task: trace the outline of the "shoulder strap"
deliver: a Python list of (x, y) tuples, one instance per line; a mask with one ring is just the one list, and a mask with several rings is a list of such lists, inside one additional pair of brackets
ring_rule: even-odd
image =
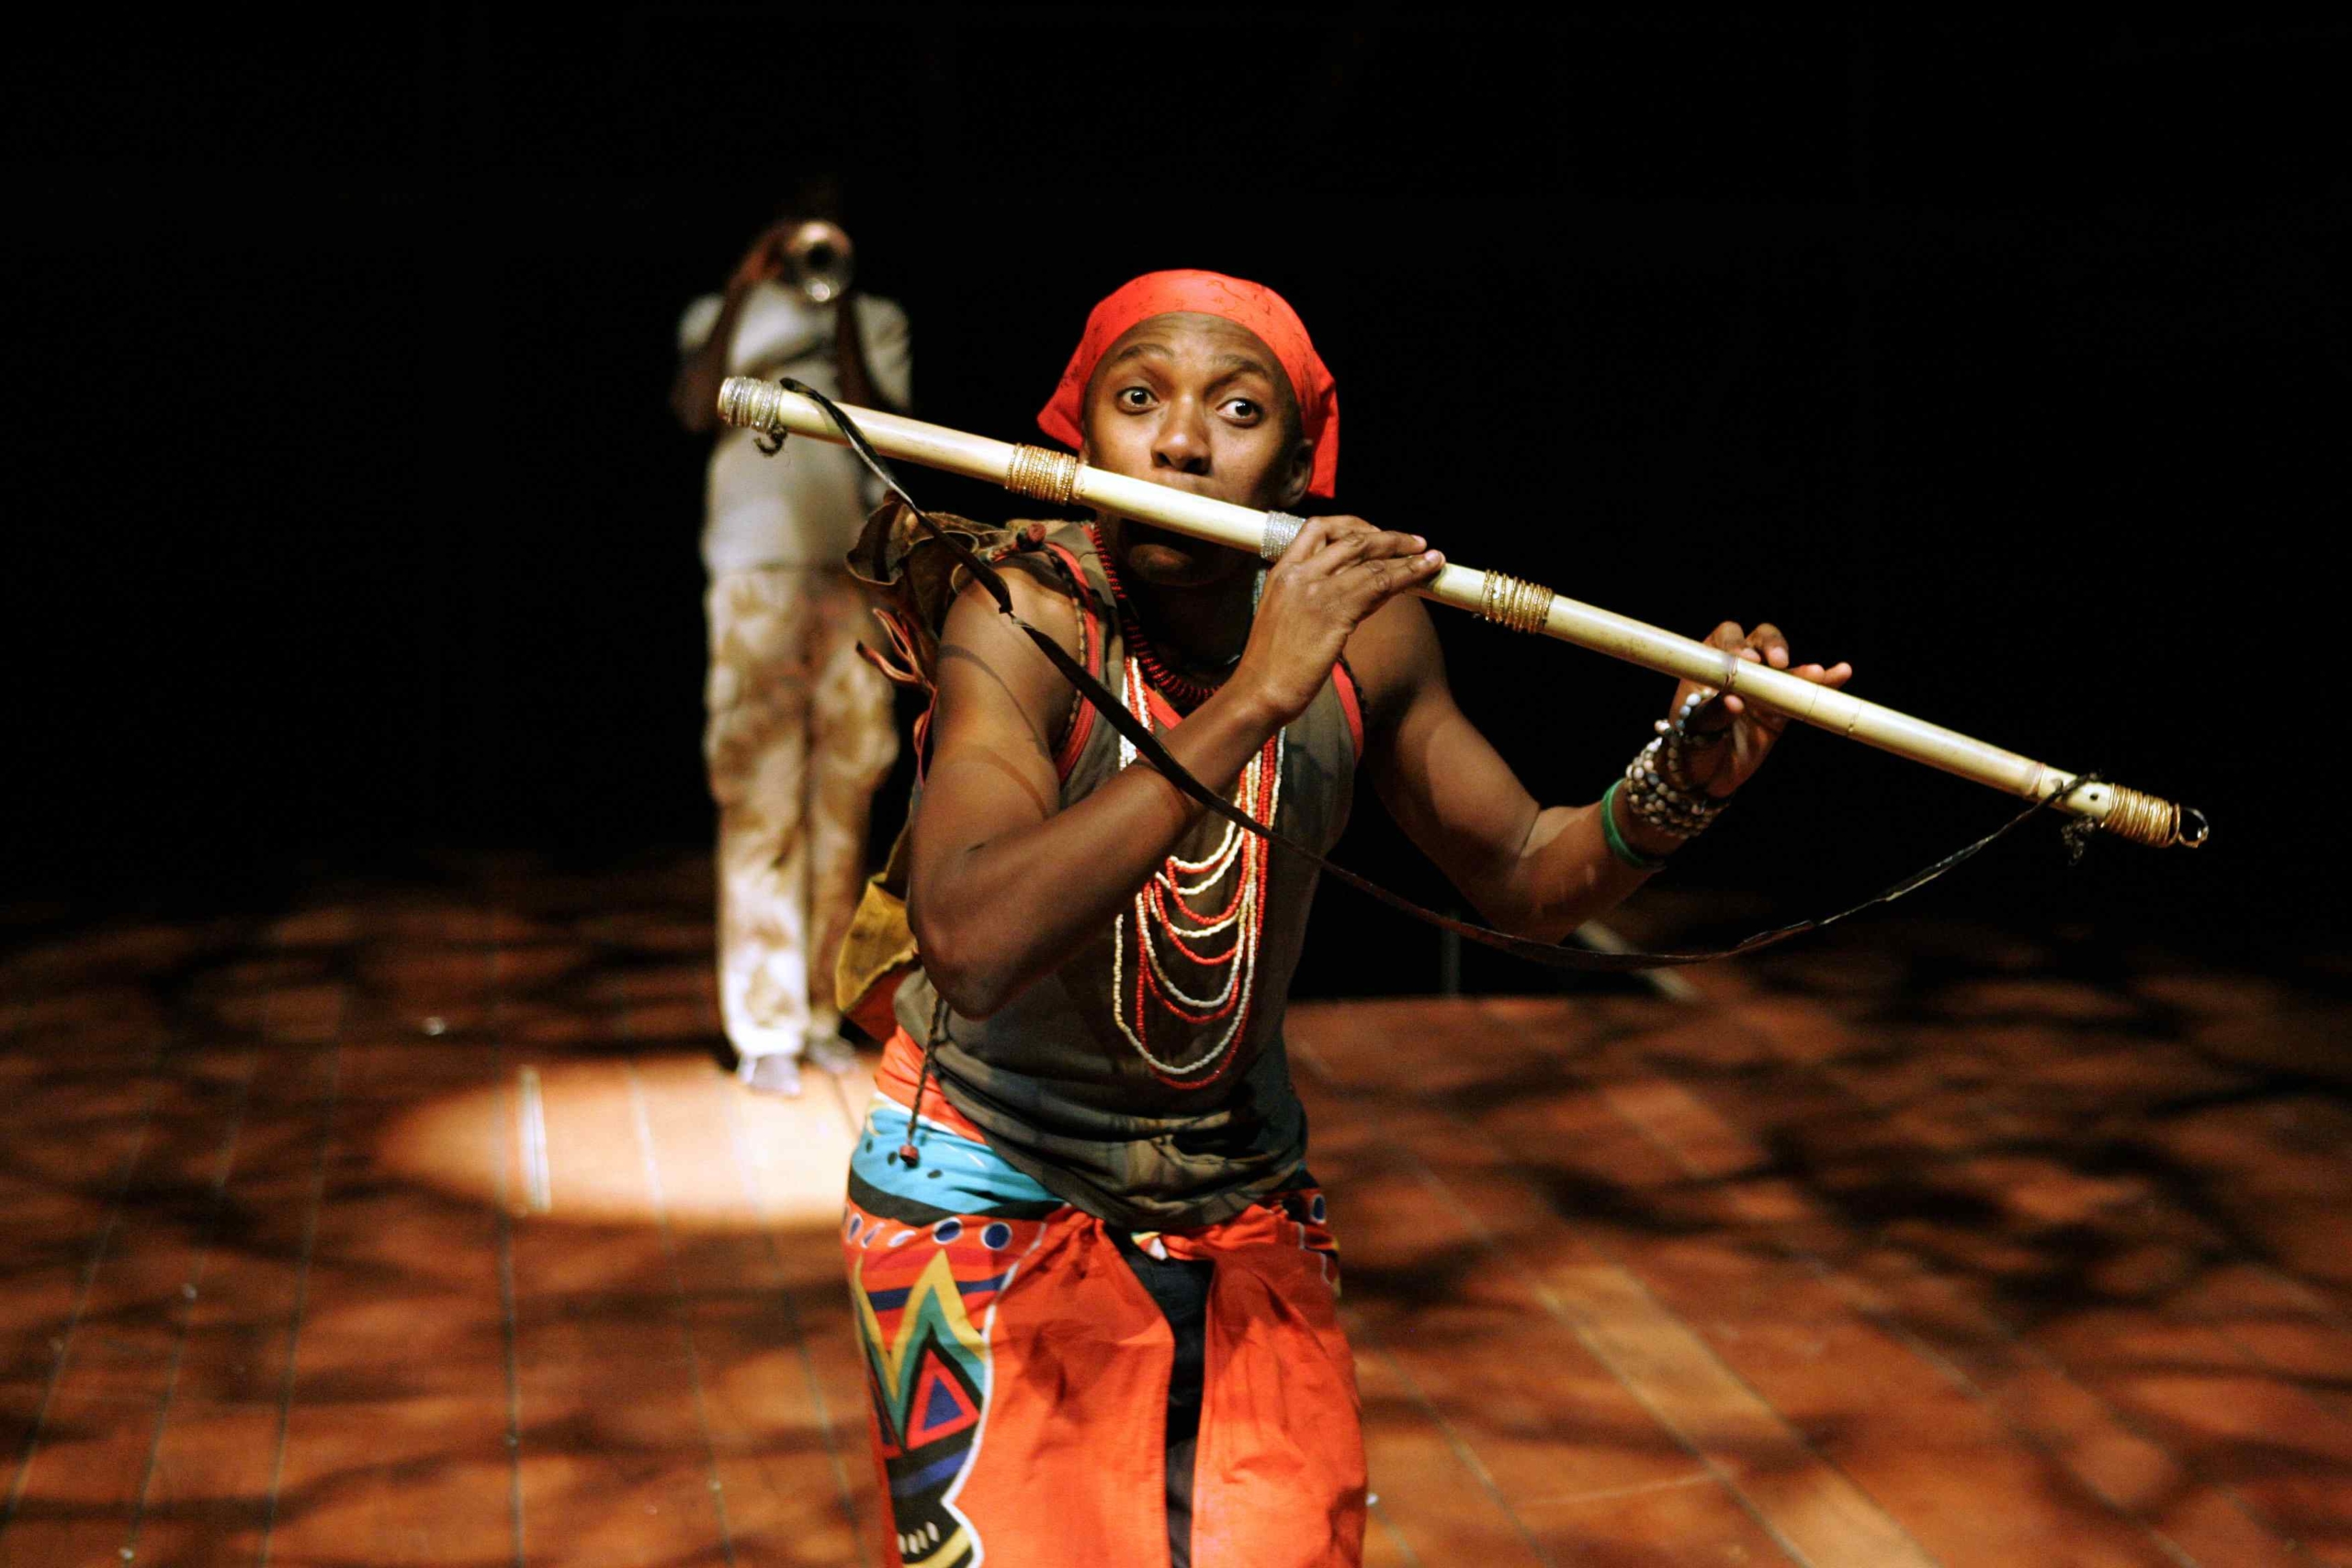
[[(1105, 674), (1112, 616), (1092, 589), (1079, 556), (1067, 545), (1048, 537), (1044, 546), (1069, 581), (1080, 615), (1080, 661), (1099, 682)], [(1073, 705), (1054, 758), (1057, 779), (1066, 782), (1076, 765), (1092, 731), (1097, 709), (1080, 694), (1074, 694)]]
[(1331, 679), (1347, 723), (1356, 761), (1361, 763), (1364, 754), (1365, 734), (1361, 695), (1361, 685), (1343, 653), (1333, 668)]

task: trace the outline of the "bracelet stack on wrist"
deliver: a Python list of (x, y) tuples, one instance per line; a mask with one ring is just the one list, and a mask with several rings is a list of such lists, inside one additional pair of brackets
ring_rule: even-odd
[(1607, 847), (1617, 861), (1630, 869), (1646, 874), (1662, 869), (1667, 863), (1663, 858), (1644, 855), (1631, 845), (1623, 836), (1615, 820), (1615, 801), (1625, 782), (1622, 779), (1611, 781), (1600, 804), (1603, 834)]
[(1690, 719), (1716, 694), (1712, 689), (1699, 688), (1684, 703), (1672, 720), (1657, 720), (1657, 734), (1628, 765), (1623, 778), (1628, 807), (1634, 818), (1658, 832), (1687, 840), (1704, 830), (1723, 812), (1727, 801), (1712, 796), (1691, 781), (1685, 764), (1689, 752), (1720, 742), (1721, 736), (1694, 736), (1688, 728)]

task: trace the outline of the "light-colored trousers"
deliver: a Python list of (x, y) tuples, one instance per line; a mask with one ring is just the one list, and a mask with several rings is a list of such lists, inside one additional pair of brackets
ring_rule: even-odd
[(861, 892), (870, 797), (895, 761), (898, 746), (888, 682), (855, 651), (871, 619), (854, 581), (837, 570), (764, 568), (719, 574), (707, 596), (709, 644), (705, 748), (710, 788), (719, 811), (717, 852), (718, 986), (725, 1032), (744, 1060), (777, 1053), (798, 1057), (810, 1038), (830, 1038), (837, 1026), (832, 961)]

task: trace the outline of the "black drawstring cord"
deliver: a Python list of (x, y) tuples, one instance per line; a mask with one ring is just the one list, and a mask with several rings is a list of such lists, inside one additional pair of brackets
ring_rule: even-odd
[(932, 1071), (933, 1053), (945, 1033), (948, 1010), (946, 999), (942, 996), (935, 998), (933, 1020), (924, 1043), (921, 1066), (911, 1107), (907, 1139), (896, 1156), (910, 1169), (919, 1165), (921, 1156), (917, 1143), (921, 1107)]
[[(993, 566), (939, 525), (909, 494), (856, 425), (831, 398), (788, 376), (778, 385), (818, 404), (866, 467), (903, 505), (932, 539), (945, 546), (991, 596), (997, 606), (1124, 738), (1177, 789), (1210, 812), (1317, 867), (1364, 895), (1415, 919), (1548, 968), (1620, 973), (1706, 963), (1741, 956), (1834, 924), (1917, 890), (1972, 858), (2052, 804), (2041, 798), (1976, 840), (1848, 908), (1756, 933), (1727, 948), (1690, 953), (1599, 952), (1532, 941), (1430, 910), (1334, 863), (1291, 837), (1260, 823), (1198, 781), (1167, 750), (1157, 736), (1050, 636), (1027, 624), (1013, 611), (1010, 590)], [(2081, 839), (2069, 840), (2071, 857), (2079, 860)], [(914, 1163), (912, 1137), (900, 1155)]]

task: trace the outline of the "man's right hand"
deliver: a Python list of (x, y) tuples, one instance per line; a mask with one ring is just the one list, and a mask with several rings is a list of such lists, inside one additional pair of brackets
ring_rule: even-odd
[(1420, 536), (1381, 530), (1352, 515), (1310, 519), (1269, 572), (1240, 663), (1229, 684), (1265, 705), (1276, 725), (1286, 724), (1302, 713), (1326, 682), (1354, 628), (1387, 601), (1429, 581), (1443, 567), (1443, 558)]
[(729, 292), (744, 291), (759, 283), (779, 277), (784, 270), (783, 245), (792, 225), (778, 224), (762, 231), (739, 263), (729, 281)]

